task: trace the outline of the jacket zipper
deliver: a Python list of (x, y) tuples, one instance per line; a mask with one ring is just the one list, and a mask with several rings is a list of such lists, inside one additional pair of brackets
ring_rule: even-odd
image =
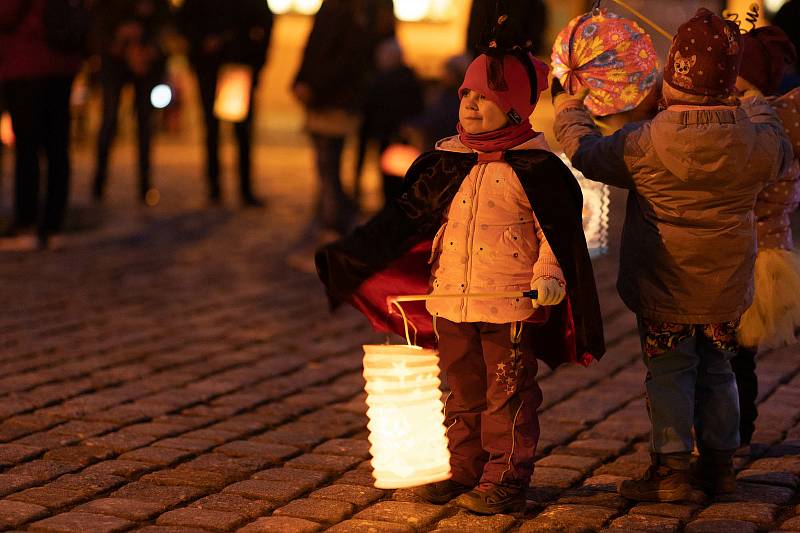
[[(468, 236), (467, 259), (465, 270), (465, 283), (464, 292), (468, 293), (470, 289), (472, 268), (473, 264), (472, 257), (477, 218), (478, 197), (482, 180), (483, 179), (487, 163), (481, 163), (479, 166), (472, 199), (470, 229)], [(466, 322), (468, 302), (466, 298), (461, 299), (462, 322)]]

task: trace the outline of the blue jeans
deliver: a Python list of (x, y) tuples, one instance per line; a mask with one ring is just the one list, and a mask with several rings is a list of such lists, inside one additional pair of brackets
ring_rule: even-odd
[[(659, 454), (689, 452), (693, 449), (692, 426), (694, 427), (699, 449), (733, 450), (739, 447), (739, 409), (737, 385), (730, 361), (735, 354), (735, 323), (708, 325), (685, 325), (649, 322), (639, 318), (639, 329), (643, 344), (644, 362), (648, 370), (646, 385), (649, 411), (652, 427), (651, 450)], [(720, 340), (719, 332), (722, 328), (728, 333)]]

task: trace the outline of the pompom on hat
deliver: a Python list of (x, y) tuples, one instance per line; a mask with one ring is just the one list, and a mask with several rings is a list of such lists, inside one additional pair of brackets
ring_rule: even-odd
[(554, 43), (551, 57), (553, 74), (570, 94), (576, 94), (582, 87), (589, 88), (589, 93), (585, 100), (586, 107), (593, 115), (604, 116), (634, 109), (646, 98), (658, 80), (659, 64), (657, 55), (650, 36), (634, 21), (620, 17), (606, 10), (598, 10), (575, 18), (559, 32)]
[(742, 36), (742, 44), (743, 52), (740, 70), (740, 76), (757, 87), (763, 93), (767, 95), (775, 94), (786, 69), (797, 61), (797, 51), (785, 32), (776, 26), (764, 26), (752, 30)]
[(742, 48), (739, 27), (733, 22), (721, 18), (705, 8), (700, 8), (690, 20), (680, 26), (672, 42), (664, 72), (664, 81), (673, 88), (686, 93), (701, 96), (727, 97), (732, 94), (739, 71), (742, 54)]
[[(501, 55), (480, 54), (468, 67), (464, 80), (458, 91), (460, 97), (467, 90), (477, 91), (500, 107), (512, 123), (518, 124), (526, 120), (532, 114), (541, 93), (548, 88), (549, 67), (526, 50), (517, 53)], [(524, 60), (530, 63), (527, 66), (523, 64)]]

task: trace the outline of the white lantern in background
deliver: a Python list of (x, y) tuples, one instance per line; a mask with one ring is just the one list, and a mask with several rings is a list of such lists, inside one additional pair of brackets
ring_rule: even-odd
[(222, 66), (219, 72), (214, 107), (214, 115), (221, 120), (236, 122), (241, 122), (247, 117), (250, 107), (250, 95), (253, 77), (253, 71), (250, 66), (241, 64), (227, 64)]
[(438, 352), (411, 345), (364, 345), (364, 372), (366, 386), (370, 436), (373, 472), (376, 487), (385, 489), (411, 487), (447, 479), (451, 477), (439, 378)]

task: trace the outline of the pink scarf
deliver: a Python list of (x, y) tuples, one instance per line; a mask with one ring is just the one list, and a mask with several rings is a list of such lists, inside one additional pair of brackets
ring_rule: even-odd
[(459, 122), (457, 126), (460, 141), (469, 148), (477, 151), (486, 153), (491, 152), (504, 152), (529, 140), (535, 137), (538, 133), (534, 131), (531, 124), (527, 119), (521, 123), (516, 125), (509, 125), (500, 129), (484, 133), (476, 134), (467, 133)]

